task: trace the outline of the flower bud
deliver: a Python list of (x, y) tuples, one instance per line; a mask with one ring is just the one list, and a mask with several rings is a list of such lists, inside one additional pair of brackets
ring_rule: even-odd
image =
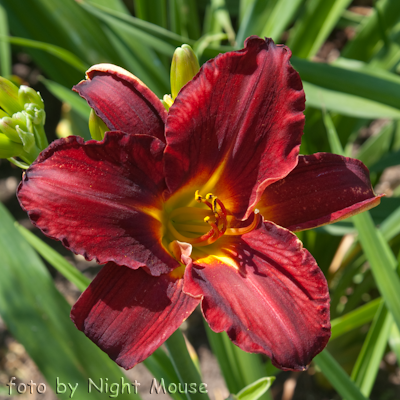
[(174, 53), (171, 68), (171, 74), (170, 74), (172, 98), (175, 99), (182, 87), (194, 77), (198, 72), (200, 68), (199, 63), (197, 57), (192, 49), (189, 45), (185, 44), (176, 49)]
[(45, 119), (46, 115), (44, 109), (39, 109), (41, 108), (36, 107), (36, 105), (32, 103), (27, 103), (24, 105), (25, 111), (27, 116), (33, 124), (38, 125), (44, 125), (45, 123)]
[(103, 139), (104, 137), (105, 132), (109, 131), (110, 130), (100, 117), (97, 116), (93, 109), (92, 108), (90, 113), (89, 120), (89, 130), (91, 135), (94, 140), (98, 140), (99, 141)]
[(20, 103), (24, 104), (26, 109), (26, 104), (33, 104), (39, 109), (44, 109), (44, 104), (42, 99), (40, 93), (29, 87), (24, 85), (21, 85), (18, 91), (18, 96)]
[(0, 133), (0, 158), (7, 158), (19, 156), (23, 151), (23, 145), (15, 142), (11, 140), (5, 135)]
[(173, 104), (173, 100), (171, 96), (171, 95), (164, 94), (163, 99), (161, 101), (167, 111), (169, 111), (169, 109), (172, 105)]
[(15, 118), (5, 117), (1, 119), (0, 120), (0, 132), (1, 132), (6, 135), (9, 139), (17, 143), (21, 143), (21, 140), (16, 129), (16, 126), (20, 125), (23, 130), (27, 130), (26, 125), (26, 118), (24, 121), (24, 117), (21, 113), (17, 113), (13, 115), (15, 116)]
[(10, 81), (0, 76), (0, 107), (10, 116), (24, 108), (23, 105), (19, 100), (18, 93), (18, 87), (16, 86)]

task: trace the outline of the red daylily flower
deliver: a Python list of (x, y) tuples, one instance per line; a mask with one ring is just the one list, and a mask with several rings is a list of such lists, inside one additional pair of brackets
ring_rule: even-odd
[(242, 50), (220, 55), (204, 64), (198, 75), (183, 88), (167, 114), (158, 98), (138, 79), (121, 68), (105, 64), (90, 67), (86, 79), (74, 87), (111, 130), (100, 143), (72, 137), (55, 141), (26, 172), (18, 191), (19, 200), (31, 219), (46, 235), (59, 240), (73, 252), (106, 264), (72, 309), (71, 316), (77, 327), (122, 367), (130, 368), (147, 357), (169, 337), (200, 303), (205, 318), (214, 332), (226, 331), (233, 342), (246, 351), (267, 354), (278, 368), (303, 370), (326, 345), (330, 336), (329, 297), (326, 280), (313, 258), (290, 230), (308, 229), (344, 218), (377, 205), (380, 199), (374, 195), (365, 166), (359, 161), (331, 154), (298, 155), (304, 120), (305, 97), (299, 76), (289, 63), (291, 53), (286, 46), (277, 46), (270, 40), (250, 37)]

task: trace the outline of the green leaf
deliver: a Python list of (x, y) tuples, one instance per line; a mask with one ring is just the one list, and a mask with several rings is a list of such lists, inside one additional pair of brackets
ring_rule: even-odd
[(342, 13), (348, 6), (352, 0), (311, 0), (306, 3), (304, 12), (301, 17), (297, 20), (295, 25), (290, 34), (287, 44), (292, 51), (294, 55), (303, 58), (310, 58), (316, 54), (336, 25)]
[[(291, 62), (300, 75), (303, 80), (309, 83), (335, 92), (352, 95), (356, 98), (364, 98), (372, 101), (376, 103), (381, 103), (392, 108), (393, 117), (400, 107), (400, 77), (388, 72), (378, 75), (365, 70), (361, 71), (319, 63), (315, 63), (292, 56)], [(372, 114), (370, 118), (375, 118)]]
[(255, 35), (259, 36), (266, 21), (269, 15), (272, 11), (274, 4), (277, 0), (255, 0), (247, 7), (246, 12), (242, 19), (237, 35), (236, 39), (239, 47), (243, 46), (245, 39), (251, 35)]
[[(179, 378), (175, 371), (174, 367), (170, 359), (164, 351), (160, 347), (149, 357), (142, 362), (160, 384), (162, 378), (167, 388), (171, 383), (176, 385), (180, 382)], [(175, 400), (185, 400), (187, 397), (177, 391), (174, 394), (172, 391), (168, 394)]]
[(314, 358), (314, 362), (319, 368), (335, 389), (341, 396), (347, 400), (368, 400), (360, 391), (355, 384), (337, 362), (330, 354), (326, 349)]
[(167, 4), (166, 0), (154, 0), (150, 2), (147, 0), (135, 0), (133, 4), (134, 4), (135, 15), (136, 17), (154, 24), (162, 27), (167, 29)]
[(135, 17), (114, 11), (105, 7), (99, 6), (87, 1), (83, 1), (80, 6), (101, 20), (105, 22), (114, 24), (119, 23), (121, 28), (126, 30), (137, 40), (158, 51), (163, 54), (172, 56), (175, 49), (185, 43), (192, 45), (194, 42), (185, 37), (176, 34), (161, 27)]
[(393, 319), (391, 315), (387, 310), (385, 304), (381, 304), (362, 348), (352, 372), (351, 378), (357, 385), (365, 396), (369, 396), (377, 376), (378, 370), (386, 348), (390, 331), (393, 323)]
[(71, 66), (75, 68), (79, 71), (84, 73), (89, 67), (89, 65), (80, 59), (74, 54), (58, 46), (43, 42), (17, 37), (0, 37), (1, 40), (4, 40), (16, 45), (43, 50), (49, 54), (53, 55)]
[(400, 327), (400, 280), (395, 270), (397, 266), (397, 262), (389, 246), (380, 231), (374, 227), (372, 218), (368, 212), (363, 213), (352, 217), (354, 224), (358, 230), (360, 243), (367, 258), (370, 264), (376, 283), (381, 294), (398, 327)]
[(387, 106), (381, 103), (351, 94), (347, 94), (342, 92), (329, 89), (309, 83), (303, 80), (303, 85), (306, 96), (306, 105), (319, 109), (324, 109), (345, 115), (362, 118), (400, 118), (400, 111), (393, 107)]
[(342, 56), (344, 57), (356, 59), (364, 61), (369, 61), (376, 51), (378, 49), (382, 46), (385, 38), (384, 35), (389, 28), (393, 26), (399, 21), (400, 9), (400, 2), (397, 0), (381, 0), (376, 2), (375, 7), (376, 8), (370, 16), (365, 19), (356, 36), (352, 40), (348, 42), (342, 52)]
[(392, 166), (399, 165), (400, 163), (400, 150), (397, 150), (397, 151), (384, 154), (383, 155), (380, 160), (379, 160), (371, 166), (369, 168), (370, 172), (381, 172), (385, 169)]
[(369, 302), (362, 306), (340, 317), (336, 318), (331, 321), (332, 332), (331, 339), (332, 340), (354, 329), (358, 328), (371, 321), (374, 317), (379, 308), (384, 301), (380, 298), (374, 300)]
[(90, 112), (90, 108), (86, 101), (80, 97), (77, 93), (70, 90), (58, 83), (41, 77), (41, 81), (51, 93), (61, 101), (67, 103), (80, 115), (87, 120), (88, 120)]
[(396, 354), (397, 361), (399, 364), (400, 360), (400, 332), (396, 325), (392, 323), (392, 326), (389, 339), (389, 344), (392, 351)]
[(11, 76), (11, 52), (10, 45), (5, 38), (9, 35), (8, 28), (8, 23), (6, 11), (2, 4), (0, 2), (0, 75), (7, 78)]
[[(121, 29), (125, 29), (137, 40), (162, 54), (172, 57), (175, 48), (180, 46), (185, 43), (193, 47), (195, 43), (192, 39), (182, 36), (137, 18), (120, 13), (118, 13), (106, 8), (94, 5), (86, 1), (81, 3), (82, 7), (105, 22), (116, 24), (120, 24)], [(219, 53), (233, 50), (233, 47), (223, 46), (211, 47), (204, 50), (204, 55), (208, 58), (217, 56)]]
[[(91, 15), (81, 8), (78, 1), (52, 0), (45, 0), (25, 1), (23, 7), (15, 0), (1, 0), (8, 14), (10, 29), (12, 35), (56, 45), (74, 54), (86, 63), (92, 65), (101, 62), (111, 62), (124, 67), (123, 62), (115, 51), (103, 29), (102, 24)], [(68, 87), (78, 82), (82, 78), (82, 74), (52, 55), (37, 49), (26, 48), (27, 53), (31, 55), (38, 66), (46, 73), (48, 77)]]
[[(244, 387), (251, 384), (255, 379), (265, 377), (265, 369), (263, 366), (259, 355), (245, 352), (233, 344), (226, 333), (227, 332), (217, 333), (213, 332), (209, 327), (205, 320), (204, 324), (209, 342), (214, 354), (217, 357), (221, 370), (230, 393), (237, 393)], [(269, 391), (263, 394), (263, 400), (271, 399)]]
[[(108, 383), (121, 383), (121, 378), (130, 383), (115, 363), (80, 332), (75, 327), (69, 317), (70, 307), (64, 298), (56, 289), (49, 273), (38, 256), (14, 226), (14, 221), (4, 206), (0, 203), (0, 252), (2, 259), (0, 266), (0, 314), (14, 337), (21, 343), (40, 370), (48, 383), (58, 395), (61, 400), (70, 398), (71, 390), (66, 385), (65, 393), (61, 393), (62, 386), (57, 386), (57, 380), (65, 385), (69, 383), (73, 386), (77, 385), (75, 394), (77, 398), (86, 398), (88, 394), (88, 379), (91, 378), (98, 386), (101, 379), (108, 378)], [(94, 399), (108, 399), (110, 393), (100, 393), (96, 390), (92, 390), (90, 397)], [(138, 398), (133, 392), (129, 395), (126, 391), (117, 398), (127, 399)]]
[(74, 284), (80, 291), (84, 291), (90, 283), (90, 280), (86, 277), (55, 250), (45, 243), (34, 234), (22, 226), (16, 223), (15, 225), (19, 232), (36, 251), (57, 270), (68, 280)]
[(211, 0), (212, 10), (216, 19), (219, 23), (226, 33), (229, 41), (233, 45), (235, 45), (235, 32), (232, 26), (232, 24), (228, 10), (227, 11), (225, 0)]
[(247, 386), (240, 391), (236, 396), (240, 400), (256, 400), (260, 398), (270, 387), (274, 381), (276, 377), (266, 377), (258, 380)]
[[(194, 393), (187, 392), (186, 395), (189, 400), (209, 400), (207, 393), (202, 393), (205, 389), (198, 371), (190, 356), (183, 336), (179, 328), (170, 337), (165, 343), (173, 366), (178, 377), (182, 385), (189, 382), (196, 384), (197, 391)], [(201, 390), (202, 386), (204, 390)]]
[[(393, 124), (386, 124), (380, 131), (378, 134), (372, 136), (365, 141), (360, 147), (357, 153), (357, 158), (361, 161), (368, 167), (379, 161), (385, 153), (389, 150), (393, 134)], [(400, 158), (397, 162), (400, 163)]]
[(217, 359), (229, 391), (231, 393), (238, 393), (245, 385), (244, 380), (240, 372), (239, 366), (236, 362), (232, 347), (228, 344), (229, 339), (224, 333), (218, 334), (211, 330), (205, 321), (204, 324), (209, 342), (212, 350)]
[(336, 130), (335, 126), (329, 114), (324, 110), (323, 111), (323, 120), (327, 133), (329, 143), (331, 148), (333, 152), (339, 154), (343, 152), (343, 149), (338, 136)]
[(280, 40), (283, 33), (288, 27), (293, 20), (300, 7), (304, 2), (304, 0), (279, 0), (276, 4), (268, 19), (264, 25), (264, 27), (261, 33), (260, 37), (270, 37), (276, 42), (280, 43)]

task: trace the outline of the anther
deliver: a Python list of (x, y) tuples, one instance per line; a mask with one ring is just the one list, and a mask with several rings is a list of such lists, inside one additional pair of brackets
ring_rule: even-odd
[(202, 196), (199, 194), (199, 190), (196, 190), (195, 195), (195, 200), (198, 202), (202, 202)]

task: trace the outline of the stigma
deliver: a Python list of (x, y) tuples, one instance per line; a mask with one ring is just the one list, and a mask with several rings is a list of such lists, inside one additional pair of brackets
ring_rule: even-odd
[(209, 245), (215, 242), (224, 235), (242, 235), (255, 229), (261, 220), (258, 210), (255, 210), (253, 220), (247, 225), (235, 228), (231, 225), (238, 225), (237, 221), (231, 213), (227, 210), (222, 201), (211, 193), (202, 196), (197, 189), (194, 197), (196, 202), (206, 207), (193, 206), (195, 207), (182, 207), (174, 209), (168, 217), (167, 228), (174, 241), (175, 240), (188, 243), (196, 247), (200, 247)]

